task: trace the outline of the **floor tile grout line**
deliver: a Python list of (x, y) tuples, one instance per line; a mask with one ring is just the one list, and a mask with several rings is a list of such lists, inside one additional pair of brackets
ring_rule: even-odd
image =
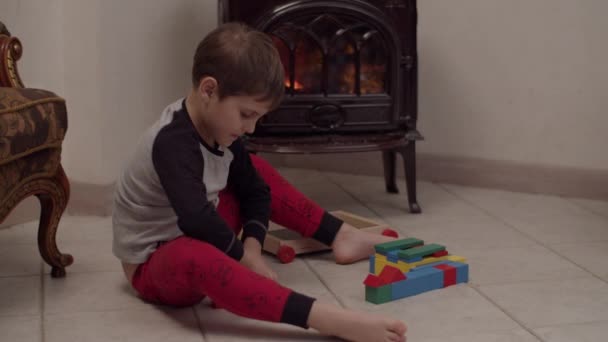
[(337, 186), (338, 187), (350, 197), (367, 209), (379, 218), (383, 219), (382, 215), (378, 213), (378, 212), (371, 207), (367, 205), (364, 201), (349, 191), (341, 184), (337, 182), (336, 182), (328, 176), (323, 172), (322, 171), (323, 176), (331, 183)]
[(603, 219), (608, 219), (608, 216), (604, 215), (604, 214), (586, 206), (586, 205), (579, 203), (575, 201), (571, 198), (565, 197), (559, 197), (562, 198), (562, 199), (582, 209), (587, 212), (599, 217)]
[(608, 324), (608, 320), (595, 320), (593, 321), (574, 322), (568, 323), (562, 323), (546, 325), (535, 327), (535, 329), (556, 328), (556, 327), (571, 326), (582, 325), (596, 323), (604, 323)]
[(35, 277), (40, 275), (38, 270), (38, 272), (36, 273), (26, 274), (8, 275), (2, 275), (1, 274), (0, 279), (21, 278), (30, 278)]
[(488, 283), (475, 283), (473, 284), (469, 282), (470, 286), (483, 287), (491, 287), (505, 285), (515, 285), (524, 284), (537, 283), (541, 283), (549, 281), (568, 280), (573, 281), (571, 280), (584, 279), (594, 279), (598, 278), (591, 274), (582, 277), (580, 276), (576, 277), (558, 278), (560, 279), (552, 278), (540, 278), (528, 280), (522, 280), (504, 281)]
[(321, 283), (327, 290), (336, 300), (340, 305), (342, 308), (346, 308), (345, 304), (344, 303), (337, 295), (328, 285), (322, 278), (318, 272), (309, 264), (308, 260), (303, 260), (304, 263), (307, 267), (317, 278)]
[(197, 320), (197, 324), (203, 340), (203, 342), (207, 341), (207, 335), (199, 315), (196, 309), (196, 306), (194, 306), (190, 309), (192, 309), (194, 315), (196, 320)]
[(545, 340), (530, 328), (505, 309), (498, 304), (482, 291), (479, 287), (473, 286), (469, 284), (468, 286), (493, 305), (506, 315), (515, 322), (522, 328), (539, 340), (544, 342)]
[(118, 312), (145, 311), (149, 311), (152, 309), (138, 308), (116, 308), (114, 309), (106, 309), (84, 310), (77, 310), (69, 311), (51, 312), (47, 312), (44, 316), (58, 316), (63, 315), (82, 314), (101, 313)]
[(597, 279), (605, 283), (608, 283), (608, 280), (603, 279), (602, 277), (589, 270), (585, 267), (572, 260), (566, 256), (553, 249), (549, 244), (545, 244), (529, 234), (519, 229), (512, 224), (501, 217), (492, 213), (486, 209), (481, 207), (475, 203), (455, 193), (446, 187), (442, 184), (438, 183), (437, 185), (441, 187), (446, 191), (463, 201), (470, 205), (475, 207), (483, 212), (490, 217), (500, 222), (505, 225), (512, 230), (517, 232), (553, 253), (562, 259), (572, 264), (590, 274)]
[[(470, 201), (447, 188), (441, 183), (432, 182), (437, 186), (449, 194), (475, 208), (479, 210), (489, 217), (498, 221), (515, 231), (521, 234), (535, 243), (545, 248), (556, 255), (560, 258), (573, 264), (597, 279), (608, 284), (608, 280), (603, 279), (601, 276), (596, 274), (585, 267), (575, 262), (552, 248), (526, 233), (518, 229), (510, 223), (506, 221), (502, 218), (477, 205), (476, 203)], [(343, 190), (347, 194), (380, 218), (384, 219), (381, 215), (372, 208), (366, 205), (366, 203), (350, 192), (342, 185), (334, 181), (324, 173), (322, 173), (326, 179)]]
[[(489, 217), (498, 221), (504, 224), (511, 229), (521, 234), (535, 243), (547, 249), (561, 258), (571, 263), (577, 267), (588, 273), (593, 277), (605, 283), (608, 283), (608, 281), (599, 276), (582, 266), (559, 253), (550, 247), (546, 245), (529, 235), (523, 232), (501, 218), (472, 202), (453, 192), (442, 184), (433, 182), (437, 186), (447, 193), (477, 209)], [(323, 173), (324, 177), (337, 186), (354, 199), (372, 212), (380, 218), (384, 219), (382, 215), (381, 215), (372, 208), (366, 205), (366, 203), (350, 192), (345, 187), (338, 183), (333, 181), (332, 179)]]

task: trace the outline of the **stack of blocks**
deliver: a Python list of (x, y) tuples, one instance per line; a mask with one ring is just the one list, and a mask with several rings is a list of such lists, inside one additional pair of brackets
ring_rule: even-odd
[(376, 245), (375, 249), (376, 253), (370, 256), (370, 273), (364, 281), (366, 291), (366, 301), (379, 304), (419, 294), (425, 292), (450, 286), (455, 284), (468, 282), (469, 268), (465, 258), (457, 256), (449, 255), (445, 247), (437, 244), (424, 245), (424, 241), (414, 238), (407, 238)]

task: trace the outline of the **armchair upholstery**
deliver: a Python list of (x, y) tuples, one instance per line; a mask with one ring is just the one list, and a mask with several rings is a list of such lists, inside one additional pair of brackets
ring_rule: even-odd
[(0, 224), (19, 203), (30, 195), (38, 196), (41, 206), (41, 212), (38, 233), (38, 243), (41, 256), (52, 267), (51, 276), (56, 277), (65, 277), (65, 267), (73, 262), (72, 255), (59, 253), (55, 239), (58, 224), (69, 198), (69, 184), (60, 162), (62, 144), (67, 128), (67, 113), (65, 101), (50, 91), (37, 89), (25, 88), (18, 74), (16, 62), (21, 57), (22, 47), (19, 40), (12, 36), (0, 22)]

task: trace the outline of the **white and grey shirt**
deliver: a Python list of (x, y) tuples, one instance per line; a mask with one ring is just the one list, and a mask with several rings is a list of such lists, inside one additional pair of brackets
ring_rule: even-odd
[(218, 193), (229, 186), (240, 202), (240, 213), (243, 223), (243, 239), (250, 236), (263, 243), (267, 229), (270, 215), (270, 191), (268, 185), (259, 177), (240, 138), (229, 147), (210, 146), (200, 137), (186, 109), (185, 100), (181, 99), (170, 105), (164, 110), (160, 118), (145, 134), (139, 142), (134, 156), (127, 165), (117, 183), (114, 198), (113, 227), (113, 253), (122, 261), (136, 264), (145, 262), (160, 242), (169, 241), (183, 235), (208, 242), (238, 261), (243, 255), (242, 242), (237, 239), (234, 232), (216, 212), (219, 200)]

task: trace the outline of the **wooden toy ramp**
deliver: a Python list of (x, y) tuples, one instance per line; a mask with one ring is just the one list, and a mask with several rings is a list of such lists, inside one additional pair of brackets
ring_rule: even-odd
[[(330, 247), (311, 238), (305, 238), (296, 232), (271, 222), (263, 246), (263, 250), (275, 255), (283, 263), (290, 263), (294, 259), (296, 255), (330, 250)], [(375, 233), (394, 236), (397, 234), (386, 225), (379, 223), (367, 218), (343, 211), (333, 211), (330, 213), (356, 228)]]

